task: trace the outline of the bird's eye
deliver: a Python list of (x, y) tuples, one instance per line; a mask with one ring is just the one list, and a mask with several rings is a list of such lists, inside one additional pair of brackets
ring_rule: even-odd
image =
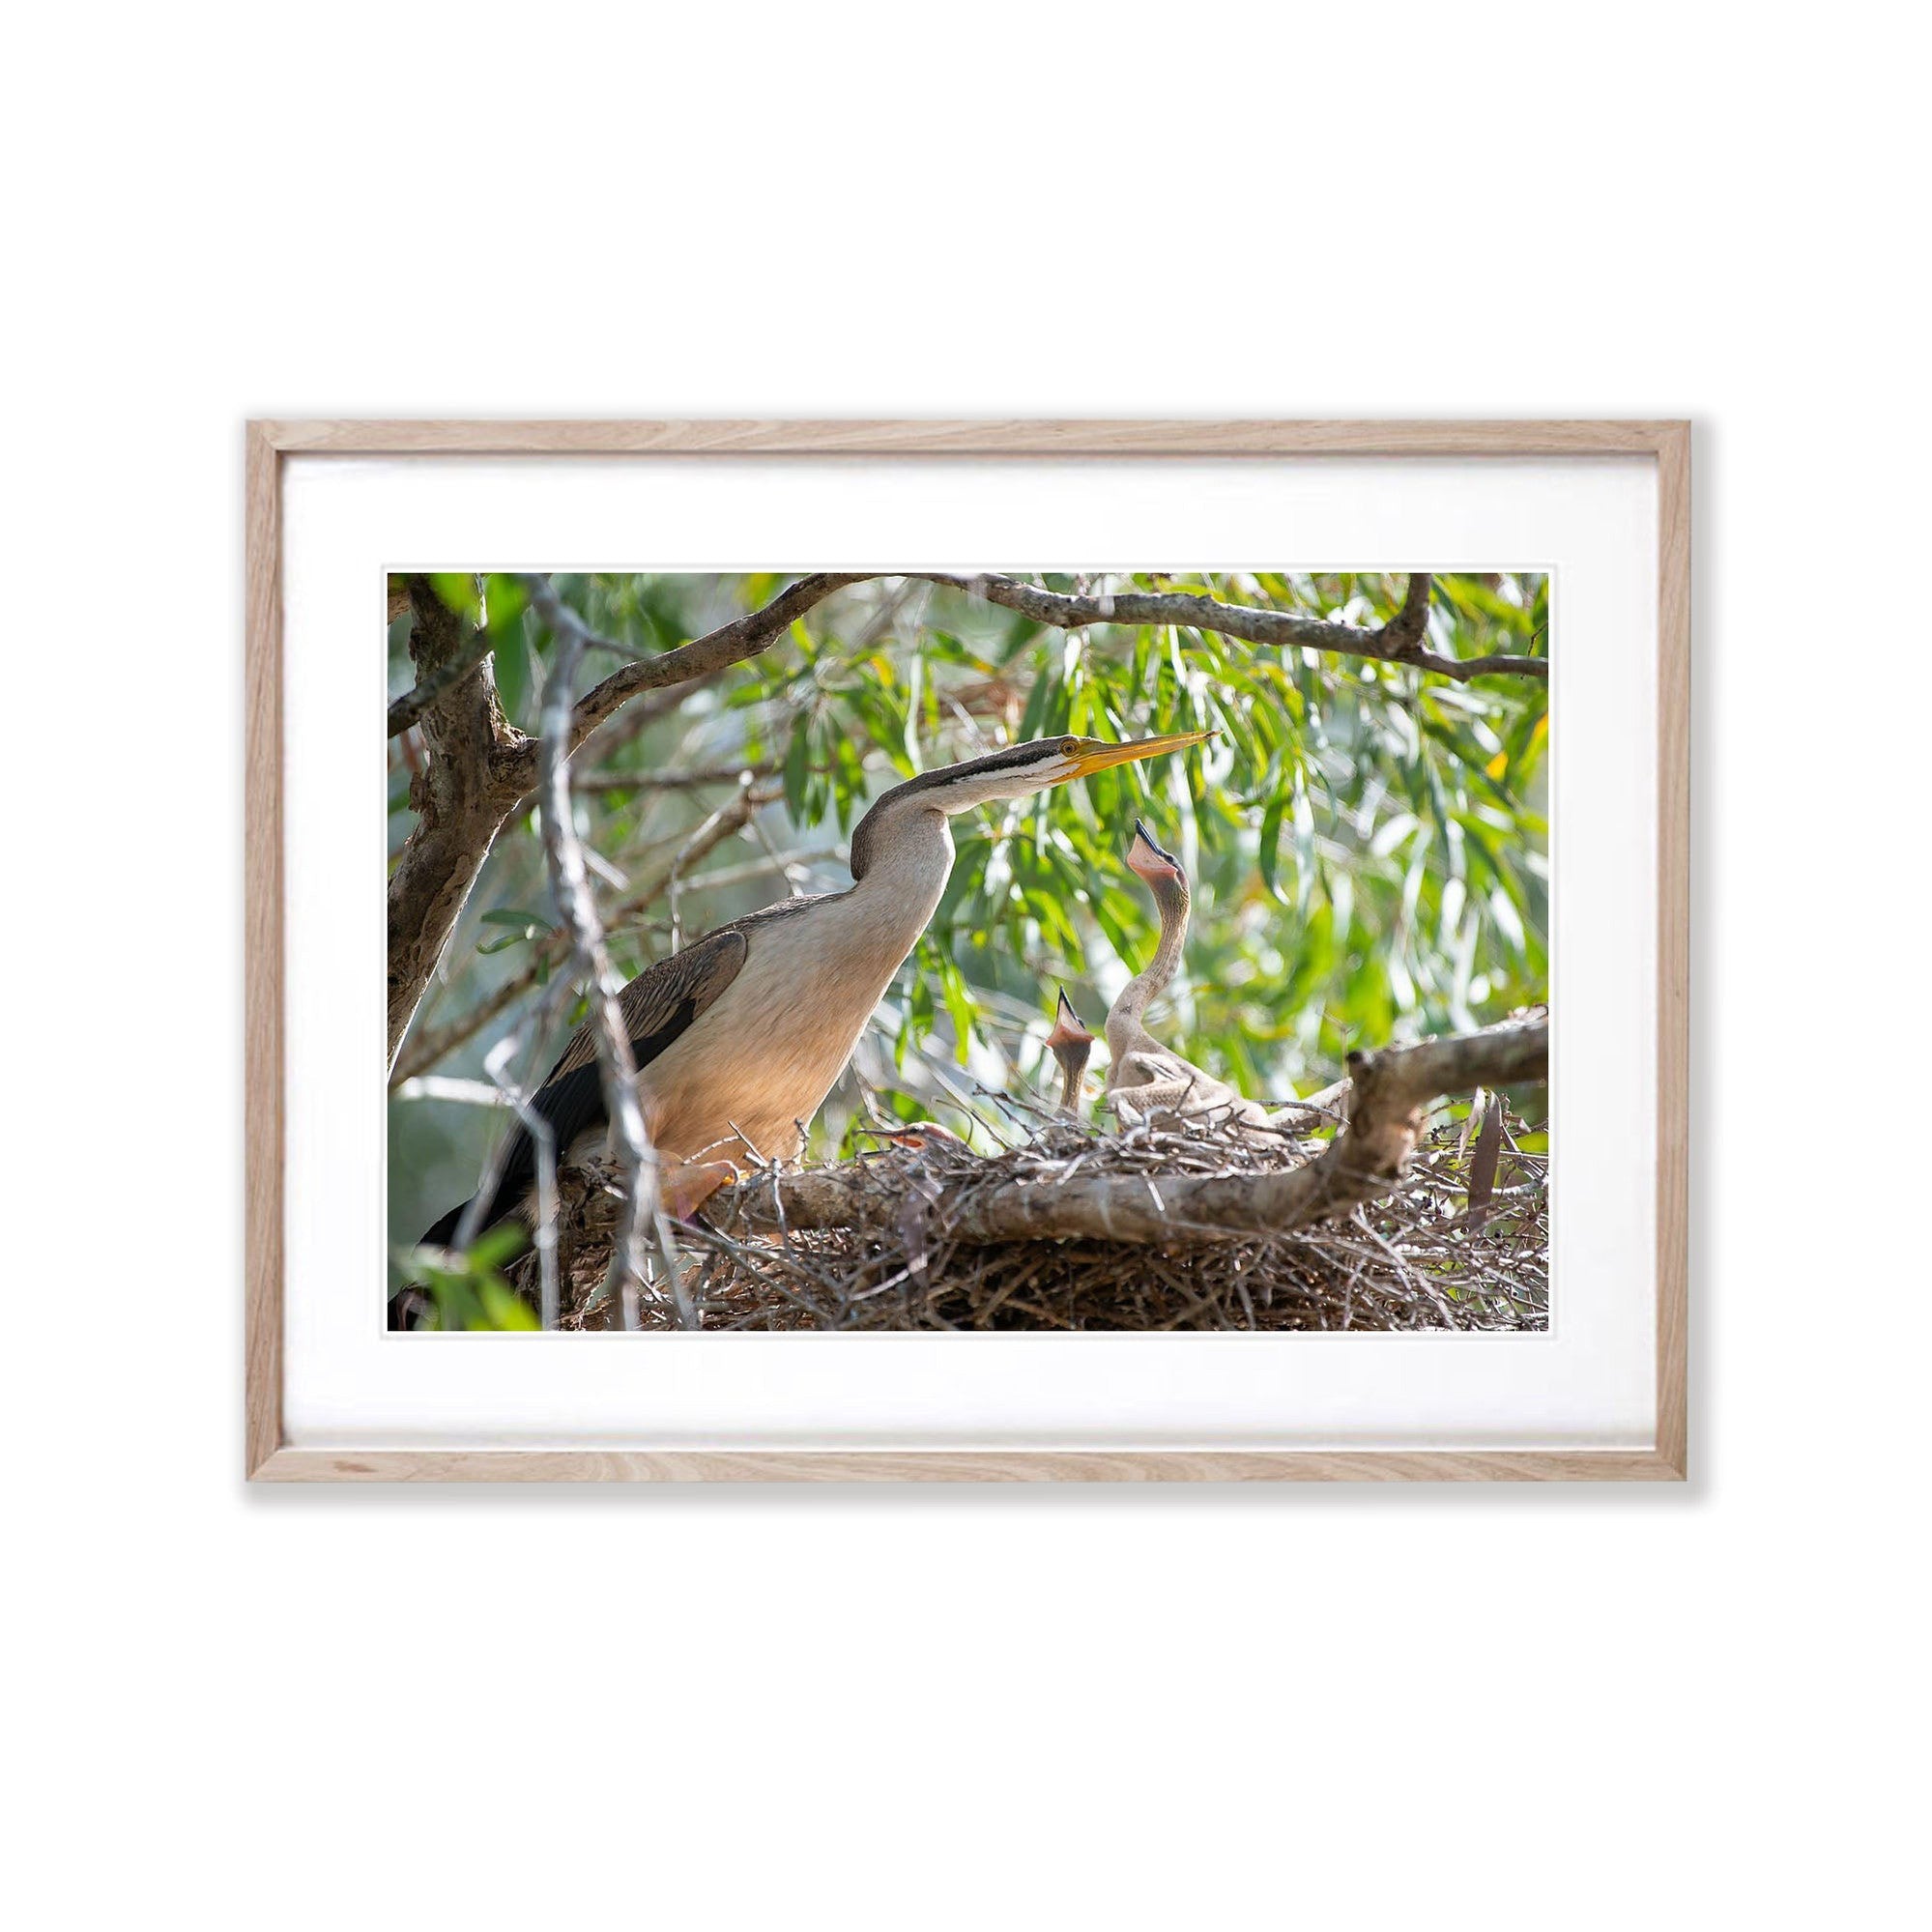
[(1068, 737), (1063, 740), (1060, 748), (1062, 756), (1070, 758), (1076, 756), (1080, 749), (1081, 741), (1078, 737)]

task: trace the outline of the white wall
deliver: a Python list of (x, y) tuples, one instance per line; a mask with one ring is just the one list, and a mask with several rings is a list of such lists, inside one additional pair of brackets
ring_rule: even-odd
[[(26, 1925), (1126, 1925), (1569, 1926), (1896, 1922), (1922, 1811), (1924, 1670), (1906, 1561), (1920, 1554), (1924, 1312), (1922, 922), (1889, 845), (1924, 853), (1923, 218), (1907, 200), (1915, 66), (1863, 3), (1800, 21), (1709, 6), (1188, 9), (1184, 17), (1039, 7), (655, 19), (656, 11), (44, 9), (15, 33), (8, 112), (10, 735), (13, 1145), (7, 1399), (11, 1756)], [(240, 420), (247, 414), (1693, 414), (1698, 419), (1696, 1482), (1681, 1492), (248, 1494), (239, 1483)]]

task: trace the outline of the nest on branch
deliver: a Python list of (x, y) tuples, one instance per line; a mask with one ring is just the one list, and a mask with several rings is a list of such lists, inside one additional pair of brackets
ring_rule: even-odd
[[(949, 1137), (892, 1144), (829, 1170), (755, 1176), (726, 1194), (701, 1223), (678, 1230), (678, 1266), (705, 1330), (1112, 1330), (1532, 1331), (1547, 1328), (1547, 1157), (1521, 1149), (1522, 1122), (1494, 1095), (1469, 1118), (1421, 1129), (1405, 1161), (1329, 1213), (1283, 1231), (1209, 1226), (1189, 1218), (1272, 1175), (1319, 1174), (1336, 1157), (1319, 1144), (1209, 1116), (1162, 1116), (1123, 1134), (1053, 1121), (999, 1155), (981, 1157)], [(613, 1326), (601, 1302), (619, 1197), (613, 1174), (591, 1167), (561, 1177), (560, 1258), (564, 1327)], [(1091, 1219), (1125, 1201), (1128, 1220), (1161, 1217), (1157, 1239), (1033, 1232), (999, 1239), (1008, 1224), (1047, 1229)], [(676, 1327), (677, 1310), (660, 1278), (641, 1298), (644, 1327)], [(519, 1284), (534, 1291), (534, 1257), (518, 1266)]]

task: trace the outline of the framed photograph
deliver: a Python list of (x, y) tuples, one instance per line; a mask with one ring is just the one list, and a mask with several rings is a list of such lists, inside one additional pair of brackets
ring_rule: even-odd
[(1682, 1480), (1686, 1472), (1689, 431), (1685, 422), (261, 422), (247, 426), (247, 1474), (261, 1481)]

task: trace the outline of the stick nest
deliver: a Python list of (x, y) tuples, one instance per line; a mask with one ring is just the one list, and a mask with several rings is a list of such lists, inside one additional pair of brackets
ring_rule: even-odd
[[(1471, 1192), (1475, 1138), (1459, 1121), (1431, 1129), (1387, 1196), (1327, 1223), (1279, 1235), (1178, 1240), (1168, 1248), (1090, 1240), (1027, 1240), (989, 1246), (955, 1239), (948, 1230), (983, 1189), (1053, 1187), (1077, 1175), (1139, 1176), (1157, 1191), (1164, 1176), (1253, 1174), (1300, 1165), (1312, 1145), (1201, 1116), (1164, 1116), (1119, 1135), (1056, 1120), (1006, 1151), (986, 1158), (946, 1138), (886, 1146), (847, 1166), (863, 1202), (851, 1226), (759, 1235), (729, 1234), (703, 1223), (678, 1231), (684, 1283), (706, 1330), (1539, 1331), (1547, 1328), (1547, 1157), (1520, 1151), (1521, 1122), (1506, 1113), (1491, 1190)], [(609, 1317), (597, 1302), (610, 1257), (611, 1178), (592, 1168), (562, 1176), (564, 1326), (604, 1327)], [(642, 1313), (646, 1328), (676, 1325), (670, 1296), (647, 1292)]]

